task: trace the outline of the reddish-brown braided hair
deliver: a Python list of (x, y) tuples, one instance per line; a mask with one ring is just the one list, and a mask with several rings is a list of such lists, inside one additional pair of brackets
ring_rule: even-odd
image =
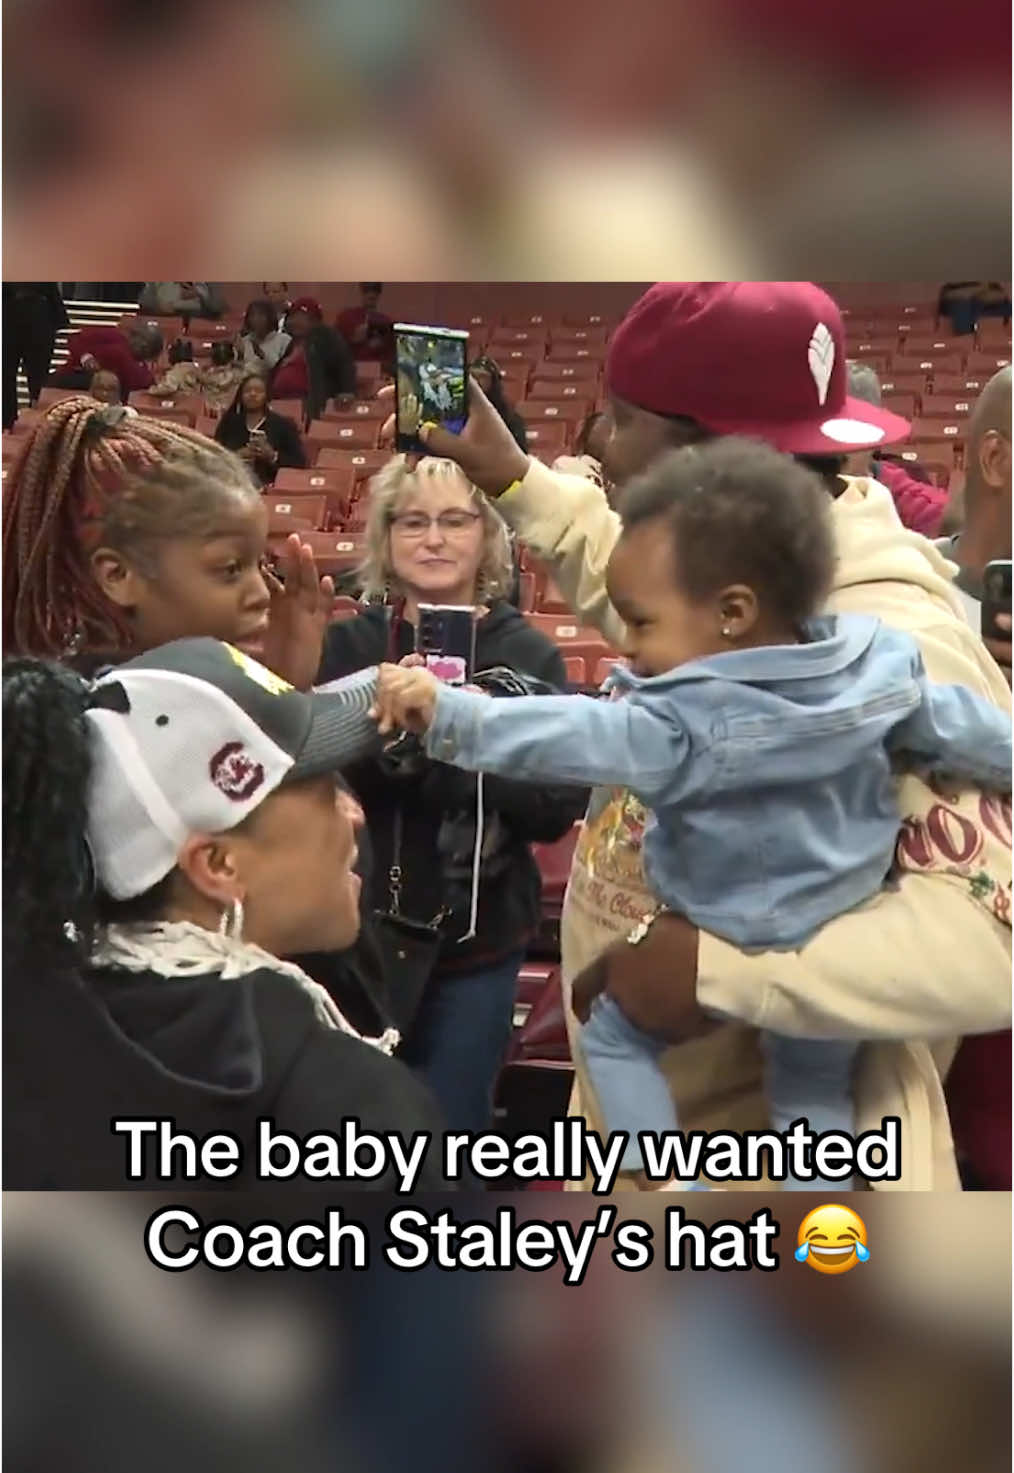
[(45, 413), (7, 477), (2, 514), (2, 596), (5, 651), (58, 657), (72, 647), (114, 652), (131, 648), (132, 638), (127, 614), (104, 597), (90, 567), (89, 554), (103, 544), (140, 556), (155, 538), (189, 533), (213, 514), (218, 494), (223, 490), (257, 495), (241, 462), (225, 448), (184, 426), (125, 413), (121, 406), (101, 406), (85, 396), (61, 400)]

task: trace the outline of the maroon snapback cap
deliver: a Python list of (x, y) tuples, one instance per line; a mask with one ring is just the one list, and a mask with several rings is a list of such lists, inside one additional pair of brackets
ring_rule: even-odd
[(686, 416), (713, 433), (753, 436), (784, 452), (805, 455), (839, 455), (907, 440), (911, 425), (901, 417), (848, 395), (843, 323), (838, 307), (822, 289), (809, 282), (677, 282), (654, 284), (630, 310), (611, 340), (606, 370), (608, 392), (636, 406), (662, 416)]

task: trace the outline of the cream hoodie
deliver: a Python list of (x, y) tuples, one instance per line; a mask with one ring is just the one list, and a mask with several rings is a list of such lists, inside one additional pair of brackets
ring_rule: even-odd
[[(1010, 893), (1011, 801), (973, 792), (937, 792), (910, 775), (901, 781), (897, 883), (824, 927), (806, 946), (795, 952), (747, 955), (705, 932), (700, 935), (697, 994), (704, 1007), (739, 1020), (661, 1056), (685, 1129), (760, 1128), (767, 1125), (756, 1027), (798, 1036), (865, 1039), (856, 1078), (857, 1130), (878, 1127), (883, 1116), (897, 1115), (902, 1121), (902, 1177), (895, 1189), (956, 1190), (959, 1186), (941, 1081), (960, 1035), (1011, 1026)], [(1009, 710), (1011, 692), (967, 622), (951, 581), (954, 569), (928, 541), (900, 526), (890, 493), (875, 480), (854, 480), (833, 505), (840, 560), (830, 610), (874, 614), (918, 640), (930, 679), (964, 684)], [(577, 616), (619, 644), (623, 627), (606, 594), (605, 570), (621, 524), (598, 487), (583, 478), (558, 475), (534, 460), (522, 483), (497, 504), (534, 555), (544, 560)], [(652, 903), (640, 864), (644, 811), (628, 793), (598, 791), (593, 795), (570, 876), (561, 933), (565, 997), (573, 977), (613, 941), (627, 934)], [(571, 1109), (601, 1127), (569, 1008), (567, 1014), (576, 1073)]]

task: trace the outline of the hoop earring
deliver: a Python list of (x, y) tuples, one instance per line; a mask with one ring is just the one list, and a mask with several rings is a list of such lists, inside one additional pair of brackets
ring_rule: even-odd
[(243, 901), (237, 897), (223, 910), (219, 920), (218, 933), (230, 941), (241, 942), (243, 938), (244, 918), (244, 908)]

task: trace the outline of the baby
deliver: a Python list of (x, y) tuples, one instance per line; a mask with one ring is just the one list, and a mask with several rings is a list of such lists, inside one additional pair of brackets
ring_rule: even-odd
[[(380, 673), (376, 711), (383, 731), (397, 724), (423, 735), (430, 756), (464, 768), (526, 779), (628, 787), (652, 811), (644, 842), (645, 873), (662, 906), (742, 948), (792, 949), (801, 945), (828, 920), (877, 893), (890, 869), (899, 825), (894, 773), (901, 768), (930, 769), (1003, 791), (1011, 789), (1011, 718), (962, 687), (929, 684), (915, 641), (869, 617), (817, 617), (831, 585), (835, 555), (828, 494), (812, 471), (756, 442), (729, 438), (671, 452), (628, 488), (623, 504), (623, 533), (608, 563), (609, 598), (627, 626), (623, 651), (629, 667), (616, 667), (606, 684), (614, 700), (571, 695), (493, 701), (469, 690), (444, 687), (423, 670), (384, 666)], [(642, 1164), (637, 1132), (676, 1129), (675, 1108), (656, 1058), (668, 1041), (637, 1030), (608, 991), (594, 1001), (580, 1041), (608, 1128), (630, 1133), (623, 1168), (636, 1173)], [(767, 1036), (765, 1042), (769, 1111), (779, 1131), (804, 1116), (813, 1131), (853, 1131), (853, 1043)], [(819, 1180), (804, 1184), (810, 1191), (844, 1185)]]

